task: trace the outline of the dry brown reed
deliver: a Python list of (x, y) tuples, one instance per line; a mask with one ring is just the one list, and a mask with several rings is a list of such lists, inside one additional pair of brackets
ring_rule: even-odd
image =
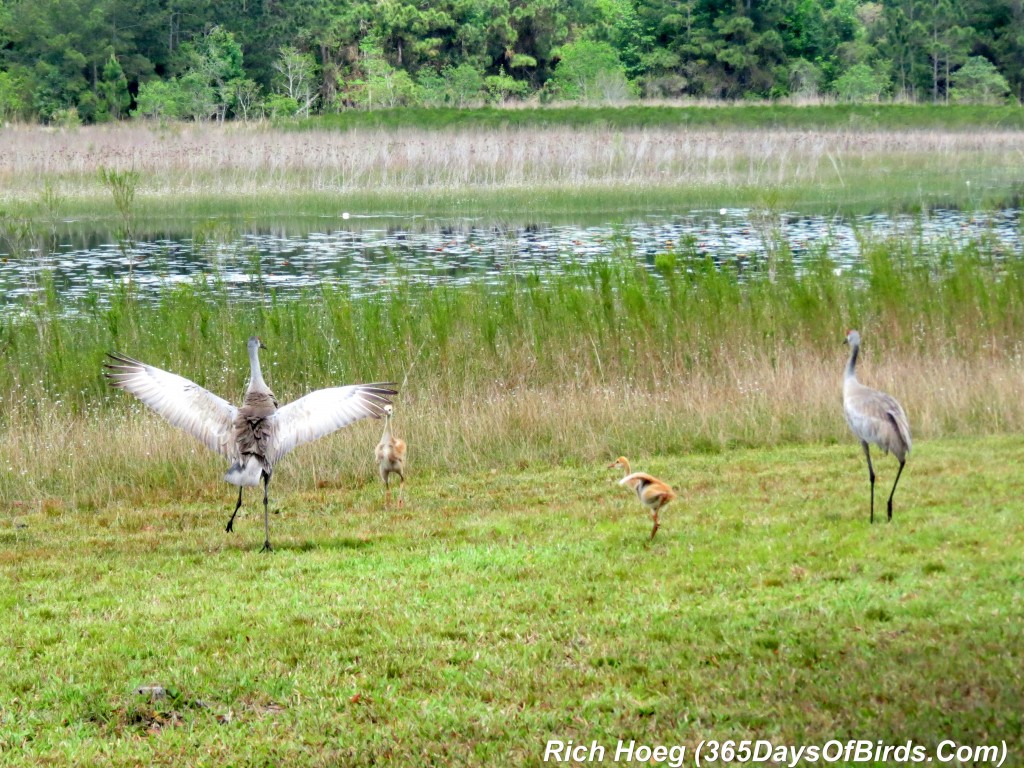
[[(497, 384), (480, 391), (453, 393), (438, 384), (410, 385), (402, 396), (394, 430), (409, 442), (411, 474), (512, 469), (541, 464), (592, 465), (624, 452), (640, 457), (798, 442), (847, 442), (858, 451), (842, 417), (841, 380), (846, 350), (837, 339), (834, 354), (822, 356), (805, 347), (780, 362), (766, 352), (742, 359), (728, 356), (722, 362), (723, 373), (698, 370), (667, 377), (654, 386), (638, 386), (625, 379), (603, 384), (507, 387)], [(0, 452), (6, 473), (0, 507), (23, 509), (57, 497), (70, 507), (101, 508), (114, 503), (150, 503), (183, 498), (228, 505), (232, 490), (220, 480), (225, 463), (187, 436), (147, 412), (106, 411), (76, 417), (54, 407), (25, 418), (12, 417), (0, 437)], [(941, 437), (1024, 432), (1024, 400), (1019, 396), (1024, 374), (1024, 354), (1003, 356), (984, 362), (929, 353), (877, 360), (868, 345), (860, 367), (861, 381), (896, 395), (907, 410), (916, 444)], [(311, 489), (318, 484), (359, 486), (376, 482), (372, 456), (381, 425), (366, 421), (332, 437), (299, 449), (278, 466), (273, 483), (278, 492)]]
[(764, 130), (656, 128), (479, 128), (442, 130), (408, 129), (285, 132), (267, 126), (187, 124), (162, 129), (134, 123), (63, 131), (23, 126), (5, 127), (0, 149), (0, 200), (35, 200), (44, 179), (70, 198), (106, 195), (97, 174), (100, 168), (140, 172), (140, 197), (175, 195), (249, 195), (323, 190), (342, 193), (362, 190), (395, 191), (501, 187), (620, 185), (668, 186), (851, 185), (865, 178), (902, 182), (907, 174), (942, 173), (948, 176), (1003, 174), (1024, 162), (1018, 131), (880, 131), (781, 129)]

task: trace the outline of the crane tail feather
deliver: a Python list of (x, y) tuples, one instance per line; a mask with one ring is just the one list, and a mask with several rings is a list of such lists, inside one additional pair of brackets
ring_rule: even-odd
[(228, 470), (224, 477), (225, 481), (236, 486), (252, 487), (258, 485), (263, 473), (263, 464), (255, 455), (250, 455), (235, 462)]

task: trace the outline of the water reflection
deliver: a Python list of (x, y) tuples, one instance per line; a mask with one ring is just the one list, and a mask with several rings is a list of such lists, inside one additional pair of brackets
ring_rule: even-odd
[(8, 312), (41, 289), (41, 274), (47, 271), (61, 300), (72, 306), (88, 295), (100, 301), (116, 285), (132, 276), (141, 294), (157, 300), (164, 287), (203, 276), (214, 277), (240, 296), (251, 295), (253, 285), (285, 295), (325, 284), (348, 287), (355, 295), (376, 291), (393, 279), (462, 284), (500, 281), (508, 272), (550, 274), (564, 270), (567, 264), (594, 260), (625, 248), (652, 266), (656, 255), (671, 252), (711, 257), (718, 263), (757, 265), (785, 243), (798, 266), (809, 255), (826, 251), (840, 269), (854, 267), (860, 258), (861, 240), (906, 235), (926, 242), (940, 240), (960, 245), (986, 236), (997, 250), (1021, 254), (1021, 211), (1016, 209), (979, 213), (939, 210), (916, 216), (873, 215), (847, 219), (791, 215), (765, 215), (746, 209), (690, 212), (683, 216), (656, 216), (622, 225), (582, 226), (561, 225), (512, 227), (479, 226), (471, 220), (452, 223), (405, 217), (383, 220), (379, 217), (331, 219), (323, 230), (295, 234), (253, 226), (242, 233), (215, 222), (198, 224), (187, 235), (170, 232), (150, 237), (127, 248), (93, 226), (68, 222), (47, 254), (37, 250), (19, 257), (0, 252), (0, 303)]

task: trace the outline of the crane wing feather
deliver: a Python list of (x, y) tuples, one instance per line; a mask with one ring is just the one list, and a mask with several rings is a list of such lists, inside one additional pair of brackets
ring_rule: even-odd
[(911, 451), (912, 443), (908, 420), (905, 413), (899, 403), (893, 400), (893, 404), (895, 407), (888, 410), (887, 415), (889, 419), (899, 434), (905, 446), (908, 453)]
[(866, 387), (857, 383), (856, 388), (850, 388), (844, 396), (844, 411), (850, 428), (861, 440), (877, 445), (887, 452), (898, 452), (904, 449), (909, 452), (911, 448), (911, 437), (908, 419), (901, 405), (891, 396), (883, 392)]
[(151, 409), (172, 424), (190, 434), (211, 450), (228, 458), (232, 458), (232, 423), (238, 410), (231, 404), (188, 379), (118, 353), (108, 353), (109, 361), (104, 363), (105, 374), (111, 385), (129, 392)]
[(384, 413), (383, 407), (391, 402), (389, 397), (397, 394), (394, 383), (386, 382), (328, 388), (315, 391), (278, 409), (271, 418), (273, 433), (270, 461), (274, 464), (295, 447), (318, 439), (364, 418), (380, 418)]

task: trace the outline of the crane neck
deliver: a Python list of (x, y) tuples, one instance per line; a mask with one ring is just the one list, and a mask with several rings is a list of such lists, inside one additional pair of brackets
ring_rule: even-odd
[(251, 370), (251, 374), (249, 388), (251, 390), (268, 388), (262, 376), (257, 346), (251, 345), (248, 350)]
[(844, 378), (847, 380), (856, 379), (855, 368), (859, 352), (859, 345), (855, 343), (851, 345), (851, 354), (845, 370)]

